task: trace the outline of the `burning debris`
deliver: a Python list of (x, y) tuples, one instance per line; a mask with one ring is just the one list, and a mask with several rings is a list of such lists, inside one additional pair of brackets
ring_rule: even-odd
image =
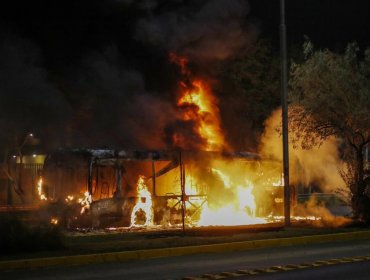
[[(189, 227), (261, 224), (283, 222), (283, 187), (281, 177), (281, 168), (279, 163), (250, 153), (241, 153), (202, 151), (141, 151), (109, 150), (60, 150), (51, 155), (45, 163), (42, 187), (45, 192), (45, 198), (50, 203), (61, 201), (73, 210), (66, 211), (68, 218), (51, 214), (51, 223), (63, 224), (67, 220), (69, 224), (77, 225), (84, 219), (95, 227), (160, 228), (185, 226)], [(331, 215), (323, 205), (307, 203), (296, 208), (291, 220), (295, 222), (312, 222), (316, 225), (339, 225), (338, 220)], [(64, 188), (58, 187), (60, 175), (69, 186)], [(69, 169), (71, 158), (79, 168)], [(56, 161), (59, 167), (54, 169)]]
[(40, 200), (47, 200), (47, 198), (43, 191), (43, 180), (41, 176), (40, 177), (37, 184), (37, 190)]
[(58, 225), (58, 218), (53, 218), (55, 217), (51, 218), (50, 223), (53, 225)]
[[(177, 101), (177, 118), (172, 127), (165, 130), (171, 146), (182, 150), (154, 151), (103, 150), (82, 149), (57, 151), (49, 155), (45, 162), (43, 175), (38, 184), (38, 193), (41, 200), (46, 200), (51, 203), (62, 203), (67, 206), (63, 217), (51, 215), (51, 224), (78, 224), (84, 219), (95, 228), (114, 224), (132, 228), (139, 227), (172, 226), (195, 227), (204, 226), (264, 224), (271, 222), (282, 221), (283, 207), (283, 183), (280, 161), (275, 161), (266, 155), (264, 159), (257, 154), (231, 152), (222, 130), (217, 101), (206, 81), (193, 76), (187, 66), (188, 62), (186, 58), (171, 53), (170, 60), (179, 66), (183, 78), (179, 85), (179, 93)], [(292, 220), (321, 220), (322, 216), (306, 212), (308, 214), (297, 214)]]
[[(187, 226), (228, 225), (238, 225), (268, 223), (267, 215), (278, 215), (281, 208), (274, 199), (282, 194), (281, 187), (269, 185), (268, 181), (277, 181), (280, 176), (280, 170), (272, 171), (271, 167), (276, 163), (263, 164), (252, 154), (219, 153), (215, 152), (141, 151), (85, 150), (56, 151), (46, 160), (44, 168), (44, 188), (48, 190), (48, 203), (63, 203), (69, 210), (65, 212), (70, 217), (58, 219), (73, 224), (82, 219), (90, 219), (96, 228), (113, 223), (123, 226), (144, 227), (161, 225), (168, 226), (180, 226), (183, 220)], [(267, 207), (263, 202), (264, 196), (275, 196), (268, 200), (276, 207)], [(58, 187), (60, 174), (69, 187), (62, 188)], [(69, 169), (72, 158), (81, 169)], [(54, 169), (56, 161), (59, 167)], [(275, 194), (267, 194), (275, 190)], [(261, 167), (267, 170), (262, 172)]]
[(65, 200), (67, 203), (72, 202), (74, 200), (74, 196), (72, 195), (68, 195), (66, 199)]
[[(59, 224), (65, 222), (78, 224), (81, 219), (87, 219), (95, 228), (115, 224), (119, 226), (148, 228), (153, 227), (183, 226), (192, 227), (228, 225), (249, 225), (283, 221), (283, 183), (280, 163), (251, 153), (215, 152), (212, 147), (226, 147), (218, 121), (210, 121), (201, 115), (203, 103), (195, 104), (205, 96), (193, 98), (189, 92), (185, 92), (185, 95), (181, 95), (179, 104), (186, 104), (192, 108), (181, 115), (184, 120), (191, 119), (195, 131), (202, 140), (202, 148), (210, 151), (143, 151), (109, 150), (61, 150), (49, 155), (45, 163), (43, 177), (39, 179), (38, 188), (39, 200), (46, 200), (51, 203), (60, 201), (79, 211), (66, 211), (67, 218), (52, 215), (50, 223)], [(291, 221), (312, 221), (316, 224), (333, 224), (334, 219), (321, 207), (309, 203), (303, 208), (298, 206)], [(178, 143), (186, 146), (187, 138), (183, 137)], [(207, 116), (211, 119), (218, 114), (212, 114), (207, 111)], [(322, 210), (312, 212), (313, 208)], [(221, 133), (203, 133), (204, 131)]]
[[(113, 224), (133, 228), (143, 228), (159, 226), (177, 226), (198, 227), (203, 226), (264, 224), (271, 222), (282, 221), (283, 207), (283, 177), (279, 160), (273, 160), (276, 150), (267, 138), (275, 139), (267, 133), (262, 141), (265, 149), (264, 158), (256, 154), (231, 152), (221, 125), (217, 99), (213, 94), (210, 86), (206, 79), (197, 77), (189, 70), (187, 58), (171, 53), (170, 60), (178, 66), (181, 74), (176, 105), (176, 119), (169, 125), (163, 128), (170, 149), (166, 151), (111, 150), (107, 149), (96, 150), (90, 149), (62, 150), (50, 154), (45, 162), (43, 175), (38, 184), (38, 192), (40, 199), (53, 203), (65, 205), (64, 217), (51, 214), (51, 224), (78, 224), (85, 218), (92, 227), (102, 227)], [(321, 220), (321, 216), (309, 212), (305, 215), (297, 213), (291, 220)]]
[[(42, 94), (23, 94), (29, 90), (16, 89), (17, 93), (4, 109), (24, 122), (24, 111), (17, 106), (19, 99), (29, 100), (26, 114), (33, 117), (29, 124), (48, 127), (55, 135), (46, 133), (53, 148), (64, 137), (68, 146), (126, 146), (150, 149), (145, 151), (136, 150), (90, 149), (62, 150), (52, 152), (45, 161), (42, 177), (32, 181), (32, 194), (36, 193), (40, 205), (54, 206), (47, 218), (48, 222), (69, 227), (85, 226), (100, 227), (115, 225), (131, 228), (163, 226), (189, 226), (265, 224), (274, 221), (282, 221), (283, 199), (280, 141), (270, 134), (281, 112), (275, 112), (267, 124), (259, 155), (234, 152), (229, 135), (224, 130), (219, 107), (221, 98), (213, 90), (214, 77), (210, 77), (211, 69), (216, 63), (230, 58), (253, 42), (257, 30), (248, 23), (248, 2), (235, 0), (200, 1), (177, 1), (170, 5), (160, 5), (154, 0), (146, 12), (140, 14), (131, 33), (135, 35), (135, 43), (128, 48), (112, 45), (100, 53), (94, 52), (83, 58), (82, 68), (70, 75), (78, 78), (62, 80), (67, 90), (64, 94), (47, 79), (26, 43), (4, 44), (5, 63), (15, 81), (24, 80), (26, 88)], [(338, 157), (336, 142), (332, 141), (325, 146), (328, 152), (323, 161), (322, 150), (309, 157), (301, 151), (294, 153), (293, 168), (301, 168), (295, 174), (304, 173), (304, 179), (291, 182), (312, 186), (316, 180), (327, 190), (344, 186), (336, 172)], [(315, 220), (330, 219), (320, 207), (308, 203), (303, 210), (295, 205), (296, 213), (292, 220)], [(122, 54), (123, 49), (131, 50), (140, 45), (140, 58), (127, 59), (131, 54)], [(42, 114), (35, 114), (34, 107), (55, 116), (46, 120)], [(173, 70), (177, 66), (177, 71), (163, 75), (162, 67)], [(147, 59), (159, 49), (161, 53), (154, 54), (159, 59)], [(175, 98), (170, 94), (176, 85), (177, 90)], [(50, 113), (54, 107), (63, 108), (58, 112)], [(163, 52), (169, 52), (170, 64)], [(15, 125), (7, 120), (6, 127)], [(111, 112), (107, 120), (107, 107)], [(76, 96), (74, 92), (87, 93)], [(315, 213), (311, 208), (322, 210)], [(128, 61), (136, 65), (125, 65)], [(63, 106), (49, 106), (56, 103)], [(44, 96), (40, 101), (36, 97)]]
[(78, 201), (78, 203), (82, 205), (81, 211), (80, 213), (82, 214), (90, 208), (90, 204), (92, 203), (92, 198), (91, 194), (87, 191), (86, 191), (83, 198), (79, 198)]

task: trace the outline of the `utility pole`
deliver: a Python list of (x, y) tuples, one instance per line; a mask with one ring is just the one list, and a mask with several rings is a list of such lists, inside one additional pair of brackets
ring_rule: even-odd
[(280, 45), (281, 67), (281, 95), (282, 117), (283, 158), (284, 189), (284, 208), (285, 226), (290, 226), (290, 196), (289, 173), (289, 157), (288, 134), (288, 109), (287, 94), (288, 90), (287, 81), (287, 42), (286, 35), (285, 12), (285, 0), (280, 0)]
[(186, 206), (186, 201), (185, 182), (185, 168), (182, 155), (182, 153), (180, 150), (179, 155), (180, 174), (180, 178), (181, 196), (182, 216), (182, 228), (184, 234), (185, 232), (185, 224)]

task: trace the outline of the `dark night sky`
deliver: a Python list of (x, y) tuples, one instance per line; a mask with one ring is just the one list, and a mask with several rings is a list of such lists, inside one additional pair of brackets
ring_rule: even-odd
[[(149, 0), (145, 1), (115, 0), (102, 1), (98, 0), (64, 0), (47, 1), (43, 0), (23, 1), (1, 1), (1, 24), (4, 29), (35, 42), (42, 48), (44, 55), (57, 64), (64, 59), (79, 59), (84, 52), (103, 47), (111, 42), (117, 44), (127, 52), (133, 51), (132, 39), (138, 19), (150, 13), (158, 11), (175, 9), (184, 4), (198, 1), (159, 1)], [(355, 40), (367, 45), (370, 41), (370, 22), (369, 18), (370, 10), (370, 2), (365, 0), (346, 1), (342, 0), (286, 0), (289, 42), (300, 43), (304, 34), (309, 36), (315, 43), (327, 47), (331, 47), (344, 44), (349, 41)], [(243, 0), (239, 2), (249, 2), (250, 9), (247, 16), (250, 22), (256, 23), (262, 35), (278, 39), (279, 11), (279, 0)]]
[[(262, 37), (271, 38), (278, 49), (279, 0), (175, 0), (171, 1), (155, 0), (138, 1), (130, 0), (59, 0), (49, 1), (33, 0), (27, 1), (0, 1), (0, 85), (1, 103), (0, 126), (3, 132), (0, 141), (2, 147), (9, 146), (13, 136), (34, 129), (49, 148), (62, 145), (79, 146), (102, 146), (163, 147), (165, 143), (152, 139), (163, 139), (158, 129), (176, 115), (173, 105), (173, 92), (177, 85), (178, 69), (168, 62), (168, 53), (173, 51), (191, 58), (197, 71), (209, 74), (211, 66), (236, 54), (240, 49)], [(287, 0), (287, 24), (289, 46), (300, 45), (306, 34), (318, 47), (342, 50), (347, 42), (357, 40), (362, 47), (370, 46), (370, 0), (345, 1), (341, 0)]]
[[(303, 39), (303, 35), (307, 35), (317, 46), (342, 49), (349, 41), (358, 41), (361, 45), (370, 46), (370, 21), (369, 17), (370, 11), (370, 1), (362, 0), (349, 1), (345, 0), (286, 0), (286, 10), (288, 37), (289, 43), (301, 43)], [(277, 39), (276, 27), (279, 23), (278, 11), (279, 7), (279, 0), (255, 0), (250, 2), (252, 7), (251, 14), (260, 19), (262, 32), (268, 36), (273, 36)], [(272, 7), (267, 9), (265, 7)]]

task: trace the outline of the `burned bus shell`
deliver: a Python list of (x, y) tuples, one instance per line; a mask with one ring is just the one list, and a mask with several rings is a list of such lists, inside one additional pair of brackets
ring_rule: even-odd
[[(50, 202), (57, 204), (64, 202), (71, 204), (79, 199), (84, 199), (87, 192), (91, 197), (89, 213), (95, 226), (101, 226), (101, 220), (107, 220), (107, 222), (118, 221), (123, 225), (130, 225), (130, 214), (137, 199), (136, 188), (137, 179), (140, 175), (146, 178), (146, 182), (154, 199), (155, 209), (165, 209), (167, 201), (165, 197), (168, 193), (164, 189), (157, 191), (156, 178), (178, 167), (178, 153), (174, 152), (148, 151), (133, 151), (98, 149), (77, 149), (67, 150), (63, 149), (55, 151), (47, 156), (43, 171), (44, 191)], [(171, 187), (171, 197), (176, 193), (178, 197), (182, 195), (178, 182), (174, 181)], [(163, 217), (162, 213), (156, 213), (155, 217)], [(178, 190), (174, 190), (178, 185)]]
[[(212, 160), (219, 159), (235, 162), (241, 165), (245, 164), (254, 165), (256, 170), (260, 168), (262, 159), (256, 154), (243, 152), (229, 153), (178, 151), (138, 151), (99, 149), (64, 149), (55, 151), (47, 156), (44, 165), (43, 175), (45, 192), (50, 202), (57, 204), (63, 203), (76, 206), (79, 200), (86, 199), (86, 193), (91, 200), (89, 204), (89, 209), (82, 209), (83, 213), (68, 212), (67, 224), (79, 223), (81, 216), (88, 217), (90, 224), (96, 227), (103, 227), (109, 225), (129, 226), (133, 207), (137, 201), (137, 181), (140, 175), (144, 177), (149, 190), (152, 195), (155, 224), (171, 225), (183, 222), (186, 216), (190, 217), (198, 215), (199, 211), (207, 200), (212, 198), (212, 186), (219, 183), (217, 178), (213, 175), (208, 163)], [(281, 201), (275, 198), (282, 196), (282, 188), (264, 186), (258, 191), (260, 196), (264, 196), (271, 201), (274, 209), (266, 208), (266, 202), (259, 207), (259, 214), (265, 215), (272, 211), (281, 212)], [(201, 182), (192, 183), (192, 178), (196, 176), (204, 178)], [(254, 180), (258, 182), (258, 175)]]

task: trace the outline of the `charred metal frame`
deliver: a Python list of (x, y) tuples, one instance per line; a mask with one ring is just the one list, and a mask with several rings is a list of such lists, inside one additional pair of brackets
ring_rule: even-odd
[[(120, 192), (121, 185), (119, 177), (123, 175), (116, 172), (122, 172), (123, 163), (131, 161), (147, 161), (151, 162), (151, 177), (147, 177), (152, 183), (152, 193), (153, 197), (171, 199), (176, 201), (170, 208), (181, 212), (182, 226), (184, 232), (186, 228), (185, 220), (187, 214), (194, 215), (202, 208), (207, 201), (207, 194), (202, 193), (192, 194), (186, 194), (185, 186), (186, 184), (186, 166), (189, 160), (212, 158), (235, 159), (246, 161), (258, 161), (267, 159), (261, 159), (259, 155), (253, 153), (243, 152), (215, 152), (193, 151), (139, 151), (96, 149), (74, 149), (70, 150), (58, 150), (57, 153), (79, 155), (86, 160), (87, 176), (87, 191), (92, 198), (94, 194), (93, 185), (93, 176), (96, 176), (95, 181), (98, 184), (99, 176), (99, 168), (105, 166), (115, 166), (115, 182), (116, 192)], [(180, 193), (167, 193), (164, 195), (158, 195), (156, 178), (165, 174), (175, 168), (179, 168), (179, 181)], [(156, 170), (155, 163), (159, 161), (166, 161), (170, 162), (159, 170)], [(191, 198), (198, 198), (199, 204), (192, 203)], [(112, 198), (115, 198), (115, 193)]]
[(182, 211), (182, 224), (183, 232), (185, 232), (185, 221), (186, 205), (186, 201), (185, 182), (185, 165), (183, 164), (181, 150), (179, 153), (180, 172), (180, 181), (181, 193)]
[[(119, 166), (118, 162), (128, 160), (151, 160), (152, 176), (151, 176), (153, 187), (153, 197), (164, 197), (168, 199), (175, 199), (179, 201), (172, 207), (178, 206), (181, 202), (182, 227), (184, 232), (185, 230), (186, 200), (195, 208), (196, 212), (203, 206), (206, 201), (205, 195), (186, 195), (185, 186), (185, 164), (184, 164), (181, 151), (132, 151), (96, 150), (75, 150), (75, 152), (81, 152), (89, 155), (88, 166), (88, 181), (87, 188), (90, 195), (93, 195), (92, 184), (93, 169), (95, 165), (98, 169), (100, 165), (115, 165)], [(179, 165), (180, 173), (180, 187), (181, 195), (171, 194), (163, 196), (158, 196), (156, 192), (156, 177), (164, 174)], [(155, 169), (155, 162), (159, 160), (166, 160), (171, 161), (172, 165), (165, 167), (157, 173)], [(189, 201), (189, 197), (199, 197), (203, 198), (202, 204), (198, 207)], [(118, 167), (116, 170), (116, 190), (120, 191), (118, 188), (119, 183), (117, 179), (117, 172), (121, 172)], [(96, 179), (97, 183), (98, 179)]]

